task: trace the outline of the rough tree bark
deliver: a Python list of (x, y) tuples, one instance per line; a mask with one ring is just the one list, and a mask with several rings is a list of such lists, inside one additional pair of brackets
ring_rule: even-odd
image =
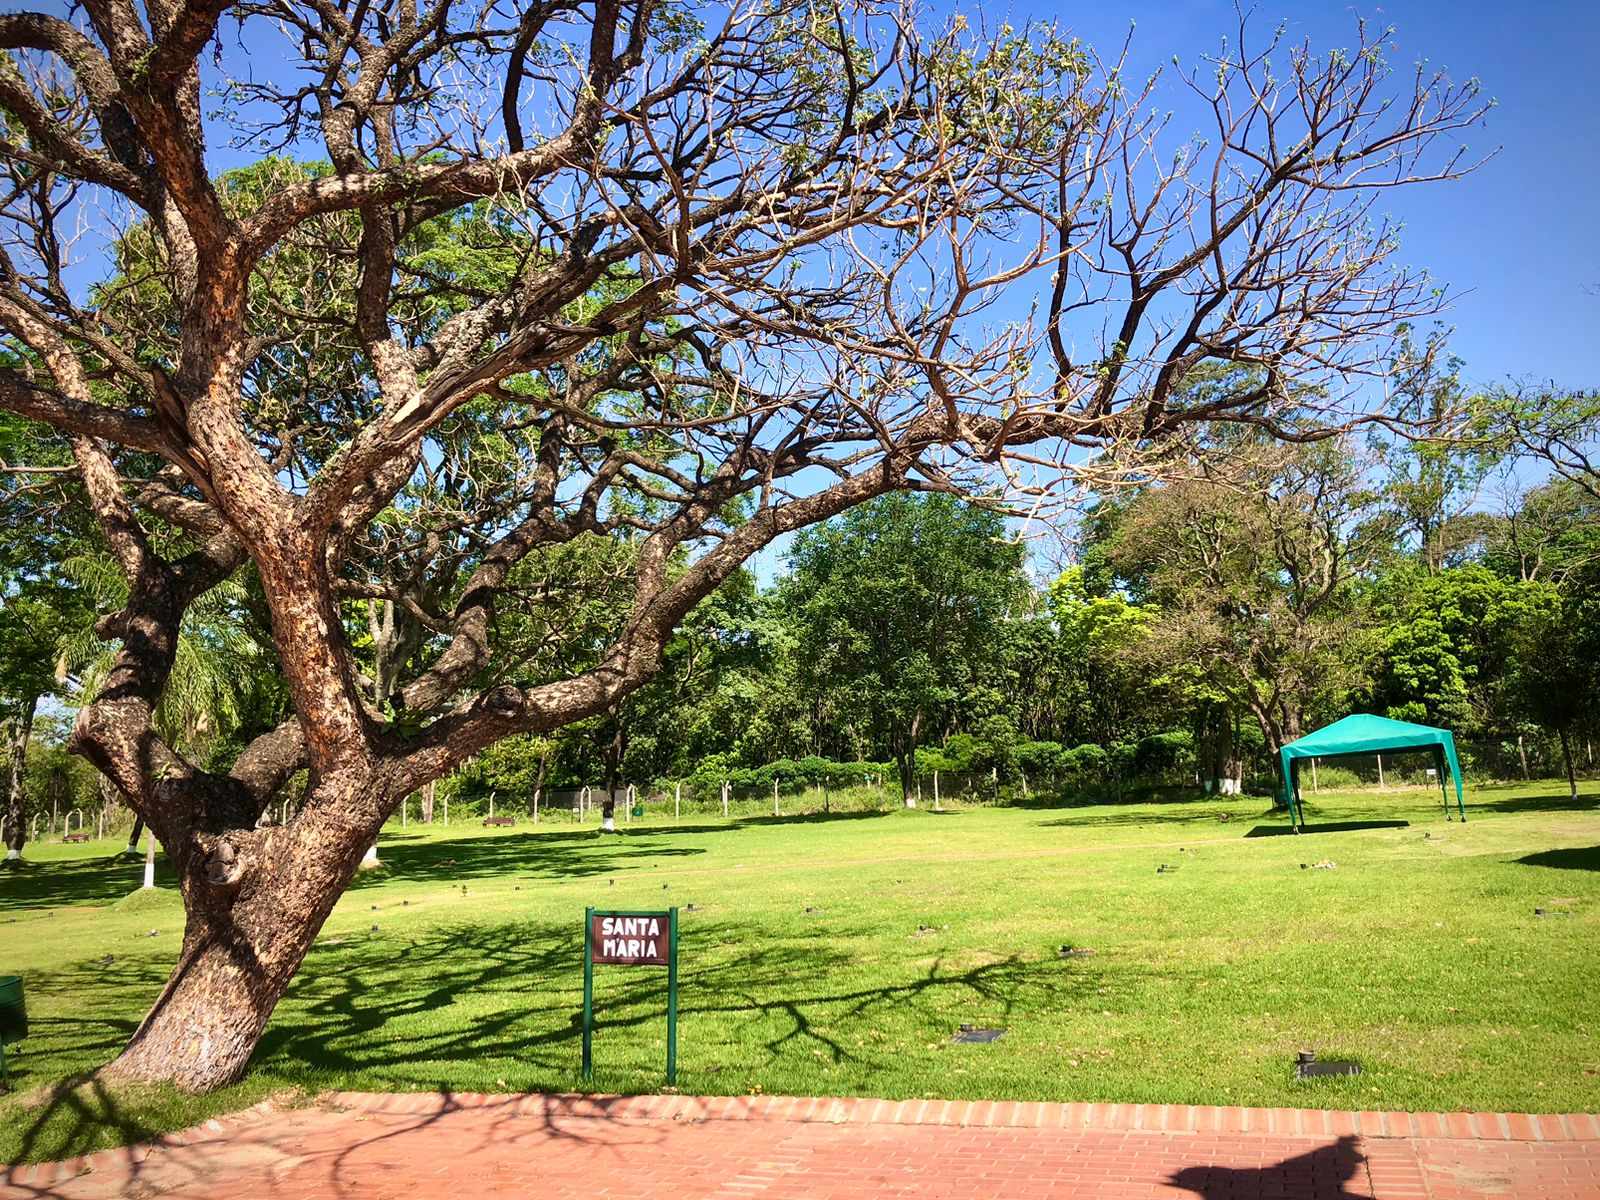
[(1569, 792), (1571, 800), (1578, 800), (1579, 793), (1569, 732), (1566, 726), (1562, 726), (1560, 730), (1560, 738), (1563, 751), (1564, 763), (1569, 783)]
[(231, 834), (209, 856), (170, 847), (186, 909), (185, 933), (176, 965), (168, 983), (120, 1056), (104, 1072), (108, 1077), (141, 1080), (162, 1079), (192, 1091), (205, 1091), (236, 1081), (242, 1074), (276, 1004), (305, 957), (325, 919), (357, 870), (363, 839), (351, 837), (327, 802), (350, 798), (358, 780), (325, 783), (310, 795), (306, 815), (285, 826), (268, 826), (252, 834)]
[(26, 799), (24, 769), (28, 742), (37, 705), (37, 697), (24, 702), (4, 724), (5, 733), (6, 791), (6, 861), (13, 862), (20, 860), (27, 838), (26, 818)]

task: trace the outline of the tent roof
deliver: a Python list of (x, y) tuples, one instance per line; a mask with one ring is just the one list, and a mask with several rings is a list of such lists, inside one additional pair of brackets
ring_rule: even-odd
[(1354, 714), (1282, 746), (1279, 753), (1281, 794), (1297, 830), (1302, 828), (1298, 791), (1299, 760), (1400, 750), (1432, 748), (1440, 768), (1447, 768), (1455, 786), (1458, 814), (1465, 820), (1462, 777), (1453, 736), (1448, 730), (1366, 714)]
[(1434, 746), (1454, 741), (1448, 730), (1367, 714), (1354, 714), (1315, 731), (1283, 746), (1283, 754), (1288, 757), (1325, 757)]

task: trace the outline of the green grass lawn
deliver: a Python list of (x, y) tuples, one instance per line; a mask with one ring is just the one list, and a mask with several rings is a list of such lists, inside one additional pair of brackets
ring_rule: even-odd
[[(1469, 824), (1446, 823), (1434, 791), (1320, 795), (1311, 807), (1312, 832), (1296, 838), (1259, 798), (1174, 804), (837, 815), (830, 818), (649, 818), (612, 837), (571, 826), (392, 828), (380, 845), (386, 869), (362, 877), (342, 901), (273, 1020), (245, 1083), (210, 1097), (55, 1086), (112, 1057), (160, 988), (178, 945), (182, 914), (173, 894), (117, 905), (138, 884), (142, 862), (112, 857), (116, 844), (31, 847), (31, 865), (0, 877), (0, 972), (25, 975), (33, 1035), (12, 1054), (13, 1095), (0, 1101), (0, 1159), (43, 1159), (147, 1135), (276, 1094), (330, 1089), (578, 1090), (583, 907), (684, 907), (679, 1087), (685, 1091), (1212, 1103), (1392, 1109), (1597, 1110), (1600, 1094), (1600, 795), (1573, 802), (1555, 785), (1469, 792)], [(660, 970), (596, 968), (596, 1091), (652, 1091), (663, 1084), (665, 976)], [(1290, 1063), (1301, 1048), (1362, 1062), (1360, 1078), (1294, 1083)], [(960, 1022), (1006, 1027), (992, 1046), (949, 1044)], [(1091, 948), (1089, 957), (1059, 958), (1063, 943)]]

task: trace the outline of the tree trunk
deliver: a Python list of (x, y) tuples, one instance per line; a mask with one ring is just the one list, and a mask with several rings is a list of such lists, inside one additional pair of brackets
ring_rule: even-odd
[(1236, 751), (1238, 741), (1235, 718), (1228, 708), (1218, 702), (1206, 706), (1202, 721), (1202, 737), (1204, 774), (1203, 785), (1206, 793), (1220, 795), (1238, 795), (1242, 789), (1241, 784), (1242, 767)]
[(902, 791), (904, 808), (916, 809), (919, 787), (916, 777), (916, 752), (923, 720), (923, 713), (919, 710), (914, 713), (906, 738), (901, 760)]
[(615, 818), (616, 796), (620, 783), (622, 762), (626, 753), (628, 737), (620, 712), (613, 715), (613, 732), (605, 747), (604, 758), (606, 773), (606, 791), (602, 806), (602, 832), (616, 832)]
[(1270, 709), (1263, 705), (1251, 703), (1251, 710), (1256, 719), (1272, 764), (1274, 777), (1278, 784), (1273, 796), (1273, 806), (1275, 810), (1285, 810), (1287, 790), (1292, 784), (1290, 779), (1284, 777), (1280, 753), (1282, 746), (1293, 739), (1280, 722), (1275, 719)]
[(538, 823), (540, 801), (547, 776), (550, 757), (550, 753), (547, 748), (539, 757), (538, 767), (531, 800), (531, 815), (534, 822)]
[(136, 815), (125, 853), (133, 855), (138, 853), (138, 841), (144, 830), (144, 822), (142, 817)]
[(1239, 742), (1237, 714), (1225, 710), (1222, 715), (1219, 751), (1219, 768), (1216, 791), (1223, 795), (1236, 796), (1243, 793), (1243, 766), (1238, 750)]
[(1562, 746), (1565, 765), (1569, 783), (1570, 799), (1577, 800), (1579, 795), (1574, 763), (1568, 730), (1564, 725), (1560, 731), (1560, 738)]
[(214, 844), (238, 848), (208, 853), (200, 838), (176, 839), (166, 849), (177, 871), (187, 913), (183, 945), (167, 985), (118, 1058), (102, 1071), (107, 1078), (144, 1082), (169, 1082), (186, 1091), (207, 1091), (236, 1081), (243, 1075), (268, 1020), (375, 835), (375, 826), (351, 828), (343, 805), (334, 816), (311, 796), (303, 814), (293, 825), (225, 835)]
[(26, 751), (37, 704), (37, 697), (25, 702), (7, 724), (8, 738), (6, 748), (6, 861), (19, 860), (27, 838), (25, 778)]

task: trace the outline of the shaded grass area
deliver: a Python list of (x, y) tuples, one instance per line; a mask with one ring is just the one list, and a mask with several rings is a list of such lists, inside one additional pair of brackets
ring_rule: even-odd
[[(143, 864), (113, 856), (116, 844), (39, 847), (34, 864), (0, 877), (0, 970), (26, 976), (33, 1034), (13, 1055), (15, 1095), (0, 1100), (0, 1159), (50, 1158), (147, 1136), (276, 1094), (327, 1089), (578, 1090), (582, 908), (684, 907), (679, 1084), (682, 1090), (1423, 1109), (1571, 1111), (1600, 1108), (1600, 1043), (1593, 1000), (1600, 977), (1600, 796), (1567, 797), (1552, 786), (1474, 793), (1467, 825), (1445, 821), (1428, 789), (1312, 796), (1309, 836), (1260, 836), (1288, 824), (1256, 798), (1165, 804), (720, 819), (648, 819), (611, 838), (575, 828), (393, 827), (379, 845), (385, 869), (362, 875), (339, 906), (272, 1022), (246, 1082), (209, 1097), (64, 1085), (114, 1055), (162, 986), (178, 946), (183, 913), (171, 891), (127, 908), (110, 903), (136, 888)], [(596, 1091), (649, 1091), (663, 1084), (665, 981), (662, 971), (597, 968)], [(1294, 1082), (1290, 1063), (1301, 1048), (1362, 1062), (1361, 1077)], [(993, 1045), (953, 1046), (949, 1038), (961, 1022), (1008, 1029)], [(1067, 943), (1093, 953), (1062, 959)]]

